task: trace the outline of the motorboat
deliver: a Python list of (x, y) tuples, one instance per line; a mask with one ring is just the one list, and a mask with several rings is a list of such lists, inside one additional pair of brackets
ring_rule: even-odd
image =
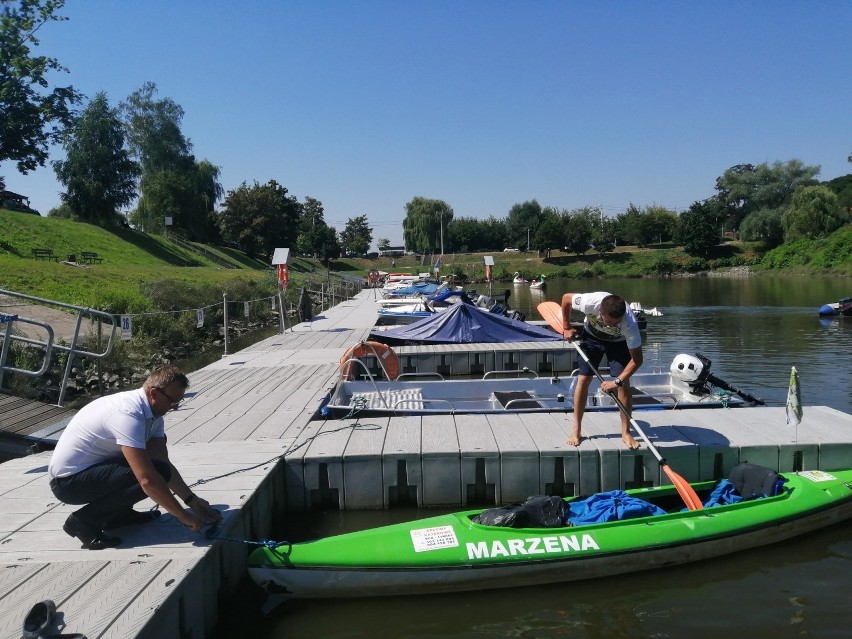
[[(852, 470), (807, 470), (780, 475), (765, 468), (769, 489), (749, 478), (738, 482), (733, 468), (728, 479), (688, 484), (702, 502), (700, 509), (685, 509), (680, 488), (669, 485), (569, 498), (550, 497), (540, 501), (551, 506), (547, 517), (514, 518), (513, 525), (493, 525), (499, 518), (486, 516), (495, 511), (468, 510), (306, 541), (272, 542), (253, 550), (247, 561), (251, 578), (267, 592), (299, 598), (355, 597), (428, 594), (526, 586), (594, 579), (709, 559), (785, 541), (852, 518)], [(600, 515), (587, 523), (592, 503), (602, 510)]]
[[(348, 359), (340, 365), (346, 372), (322, 401), (318, 414), (323, 417), (337, 417), (345, 415), (403, 415), (528, 412), (574, 412), (574, 391), (578, 378), (574, 376), (538, 377), (536, 373), (525, 369), (509, 371), (489, 371), (480, 379), (459, 379), (447, 380), (437, 373), (400, 375), (392, 379), (379, 379), (371, 372), (370, 361)], [(633, 411), (699, 408), (732, 407), (764, 403), (760, 399), (718, 378), (710, 372), (710, 361), (699, 354), (692, 356), (681, 354), (674, 358), (669, 371), (638, 373), (630, 377)], [(584, 411), (619, 411), (615, 398), (601, 391), (599, 380), (592, 380)], [(397, 360), (396, 355), (382, 344), (382, 357), (372, 359), (379, 364), (389, 356)], [(575, 343), (566, 343), (566, 348), (577, 348)], [(399, 370), (398, 361), (393, 370)]]
[(824, 317), (839, 316), (848, 317), (852, 316), (852, 297), (842, 298), (842, 299), (835, 303), (829, 303), (822, 306), (818, 309), (819, 316)]

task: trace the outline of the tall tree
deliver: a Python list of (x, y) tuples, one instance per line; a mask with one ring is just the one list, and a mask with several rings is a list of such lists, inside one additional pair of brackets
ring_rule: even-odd
[(513, 247), (526, 248), (535, 234), (543, 218), (543, 211), (541, 205), (534, 199), (526, 202), (513, 205), (508, 214), (505, 221), (509, 242)]
[(589, 207), (585, 207), (571, 212), (567, 217), (564, 226), (564, 237), (566, 251), (575, 253), (578, 257), (588, 251), (594, 238), (595, 225), (600, 223), (600, 209)]
[(106, 94), (100, 91), (84, 110), (80, 118), (71, 128), (63, 143), (67, 159), (52, 163), (58, 179), (67, 189), (60, 197), (77, 219), (106, 226), (117, 223), (119, 209), (131, 203), (136, 195), (136, 180), (140, 172), (138, 164), (131, 159), (125, 144), (124, 128), (117, 109), (110, 107)]
[(545, 207), (542, 213), (542, 217), (538, 226), (535, 234), (532, 239), (532, 244), (537, 250), (546, 252), (546, 256), (549, 257), (552, 250), (557, 249), (562, 249), (566, 244), (566, 236), (565, 232), (567, 225), (566, 214), (559, 211), (551, 207)]
[(366, 215), (362, 215), (354, 218), (349, 218), (344, 229), (340, 234), (340, 241), (344, 250), (350, 252), (360, 255), (367, 253), (372, 242), (372, 234), (373, 230), (368, 224), (368, 220)]
[(237, 188), (227, 193), (218, 220), (220, 230), (224, 239), (228, 241), (236, 241), (244, 252), (251, 256), (263, 257), (270, 256), (275, 248), (286, 248), (295, 246), (297, 225), (300, 212), (300, 206), (295, 197), (288, 195), (288, 189), (271, 180), (262, 186), (256, 182), (251, 187), (244, 182)]
[(732, 167), (716, 180), (717, 200), (723, 204), (722, 216), (726, 217), (729, 228), (736, 230), (741, 222), (749, 213), (764, 208), (773, 209), (789, 203), (793, 193), (797, 188), (816, 184), (815, 178), (820, 172), (820, 166), (809, 166), (796, 159), (784, 163), (777, 161), (772, 164), (762, 163), (757, 165), (745, 164)]
[(708, 256), (714, 247), (720, 243), (721, 235), (721, 228), (717, 223), (722, 205), (716, 198), (710, 198), (702, 202), (694, 202), (687, 211), (680, 214), (678, 229), (678, 241), (683, 245), (686, 252), (693, 255)]
[(453, 218), (453, 210), (445, 201), (417, 196), (405, 205), (406, 216), (403, 222), (404, 241), (407, 249), (416, 251), (425, 254), (441, 248), (441, 235)]
[(792, 241), (802, 238), (814, 239), (826, 236), (850, 222), (850, 217), (847, 211), (842, 210), (838, 203), (837, 195), (827, 187), (820, 185), (798, 189), (794, 194), (790, 206), (782, 216), (782, 222), (785, 232), (785, 241)]
[(0, 162), (11, 160), (16, 162), (18, 170), (25, 174), (46, 163), (50, 144), (61, 141), (61, 134), (74, 120), (73, 106), (81, 101), (81, 95), (70, 86), (50, 88), (49, 74), (68, 71), (56, 58), (32, 55), (32, 49), (40, 44), (36, 33), (46, 22), (67, 20), (55, 13), (64, 6), (64, 0), (20, 0), (12, 3), (5, 1), (0, 16), (0, 111), (2, 118), (0, 129)]
[(157, 89), (155, 83), (147, 82), (121, 105), (125, 117), (130, 149), (142, 166), (139, 203), (131, 216), (133, 223), (149, 232), (158, 232), (164, 228), (164, 217), (170, 217), (174, 228), (181, 229), (194, 239), (207, 240), (211, 233), (211, 211), (223, 192), (218, 182), (219, 168), (207, 161), (198, 162), (191, 152), (192, 144), (182, 133), (181, 124), (184, 113), (183, 108), (169, 98), (156, 99)]

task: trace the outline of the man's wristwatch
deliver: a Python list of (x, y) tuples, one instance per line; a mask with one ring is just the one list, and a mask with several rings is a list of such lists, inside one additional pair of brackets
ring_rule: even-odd
[(619, 387), (620, 387), (623, 385), (623, 381), (620, 377), (616, 377), (614, 380), (615, 385)]

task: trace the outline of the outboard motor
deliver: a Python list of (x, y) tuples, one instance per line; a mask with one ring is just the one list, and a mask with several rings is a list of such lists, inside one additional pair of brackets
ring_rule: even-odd
[(685, 383), (690, 387), (692, 394), (699, 395), (705, 395), (711, 393), (706, 384), (710, 374), (711, 361), (707, 358), (697, 353), (694, 357), (686, 354), (680, 354), (675, 357), (670, 367), (670, 371), (673, 377)]
[(747, 401), (760, 405), (765, 405), (764, 401), (732, 385), (717, 377), (710, 372), (711, 361), (699, 353), (694, 356), (680, 354), (675, 357), (670, 367), (672, 377), (685, 383), (690, 387), (692, 394), (701, 396), (709, 394), (710, 390), (707, 385), (708, 383), (736, 394)]

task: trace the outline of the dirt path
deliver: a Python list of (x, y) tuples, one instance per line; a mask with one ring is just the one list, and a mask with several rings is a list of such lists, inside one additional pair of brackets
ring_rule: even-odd
[[(0, 313), (43, 322), (51, 326), (54, 332), (54, 340), (61, 339), (69, 343), (73, 337), (77, 321), (77, 315), (45, 305), (30, 303), (24, 300), (8, 296), (0, 295)], [(46, 331), (41, 327), (18, 321), (13, 328), (26, 336), (36, 339), (45, 339)], [(81, 334), (85, 334), (89, 324), (85, 319), (81, 328)], [(5, 330), (5, 326), (0, 323), (0, 329)]]

